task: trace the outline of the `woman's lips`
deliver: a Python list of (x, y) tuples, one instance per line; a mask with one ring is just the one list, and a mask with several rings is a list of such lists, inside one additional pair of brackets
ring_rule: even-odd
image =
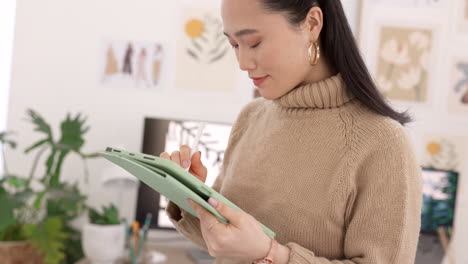
[(269, 75), (262, 77), (258, 78), (254, 77), (251, 77), (252, 81), (253, 79), (254, 85), (258, 87), (259, 86), (265, 81), (268, 76)]

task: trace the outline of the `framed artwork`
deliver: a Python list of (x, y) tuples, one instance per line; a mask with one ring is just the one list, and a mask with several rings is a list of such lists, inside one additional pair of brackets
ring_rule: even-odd
[(424, 151), (422, 163), (424, 167), (437, 169), (442, 170), (446, 170), (461, 171), (463, 163), (466, 160), (465, 151), (467, 145), (467, 141), (465, 137), (457, 136), (453, 136), (432, 134), (428, 134), (424, 136)]
[(146, 42), (126, 40), (106, 40), (101, 43), (100, 58), (99, 79), (102, 86), (131, 88), (154, 89), (160, 89), (164, 75), (165, 67), (165, 49), (163, 44), (158, 42)]
[(181, 89), (198, 92), (231, 92), (235, 90), (237, 63), (233, 52), (229, 43), (223, 33), (223, 27), (219, 8), (183, 8), (181, 12), (181, 18), (180, 27), (178, 30), (179, 37), (178, 37), (176, 61), (176, 88)]
[(446, 171), (429, 168), (423, 168), (422, 172), (423, 188), (423, 202), (421, 216), (421, 230), (415, 264), (441, 264), (446, 255), (450, 264), (454, 264), (453, 260), (454, 256), (450, 250), (450, 242), (453, 236), (454, 225), (454, 221), (459, 174), (454, 171)]
[[(432, 16), (427, 15), (428, 11), (423, 8), (403, 8), (394, 1), (363, 0), (359, 42), (361, 51), (371, 74), (378, 88), (386, 98), (395, 103), (409, 105), (433, 105), (440, 75), (436, 74), (439, 66), (438, 62), (441, 55), (441, 35), (443, 29), (440, 23)], [(408, 0), (404, 2), (417, 3), (414, 1)]]
[(431, 28), (406, 27), (386, 25), (382, 25), (379, 30), (378, 35), (376, 61), (376, 78), (378, 87), (387, 98), (401, 101), (426, 102), (428, 98), (429, 85), (430, 81), (429, 77), (431, 70), (430, 68), (433, 48), (433, 40), (434, 36)]
[(451, 84), (449, 85), (448, 108), (449, 112), (455, 114), (468, 114), (468, 58), (465, 54), (465, 57), (455, 57), (452, 62), (450, 66), (451, 74)]

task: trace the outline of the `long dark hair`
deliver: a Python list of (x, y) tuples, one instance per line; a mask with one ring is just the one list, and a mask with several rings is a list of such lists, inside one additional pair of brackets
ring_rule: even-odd
[(340, 73), (350, 93), (356, 97), (362, 104), (377, 113), (391, 118), (404, 125), (412, 120), (406, 112), (400, 113), (394, 110), (384, 98), (377, 88), (363, 60), (348, 22), (342, 5), (340, 0), (259, 0), (265, 10), (284, 13), (289, 22), (293, 25), (297, 25), (304, 21), (310, 9), (315, 6), (319, 6), (323, 13), (324, 22), (320, 37), (321, 47), (321, 52), (331, 64), (334, 69)]

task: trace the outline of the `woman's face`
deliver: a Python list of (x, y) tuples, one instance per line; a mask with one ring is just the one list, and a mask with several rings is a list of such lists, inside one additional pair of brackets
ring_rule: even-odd
[(263, 79), (252, 80), (262, 96), (267, 99), (272, 100), (279, 98), (306, 80), (307, 75), (312, 71), (309, 63), (308, 52), (312, 40), (309, 31), (304, 27), (293, 27), (283, 14), (269, 12), (263, 9), (258, 0), (222, 0), (222, 16), (225, 33), (234, 50), (241, 70), (248, 72), (249, 78), (261, 78)]

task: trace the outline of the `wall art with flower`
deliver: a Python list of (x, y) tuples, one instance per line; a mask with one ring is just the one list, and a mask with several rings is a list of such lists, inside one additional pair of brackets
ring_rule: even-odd
[(468, 114), (468, 57), (466, 58), (456, 58), (453, 62), (451, 66), (451, 70), (452, 74), (451, 78), (452, 82), (449, 87), (449, 98), (448, 107), (450, 113), (459, 114)]
[(377, 58), (377, 68), (376, 72), (377, 86), (387, 98), (397, 100), (417, 102), (426, 102), (428, 97), (430, 68), (433, 46), (433, 33), (430, 29), (414, 28), (408, 28), (388, 26), (383, 26), (380, 30), (380, 35)]
[(237, 67), (234, 54), (229, 43), (223, 33), (223, 25), (217, 8), (183, 8), (181, 11), (181, 21), (177, 46), (176, 77), (176, 88), (202, 92), (228, 92), (234, 90), (236, 78), (236, 71)]
[(463, 164), (466, 160), (465, 152), (467, 145), (467, 138), (459, 136), (439, 135), (426, 135), (424, 138), (424, 142), (423, 166), (428, 168), (432, 168), (440, 170), (456, 171), (461, 172)]

